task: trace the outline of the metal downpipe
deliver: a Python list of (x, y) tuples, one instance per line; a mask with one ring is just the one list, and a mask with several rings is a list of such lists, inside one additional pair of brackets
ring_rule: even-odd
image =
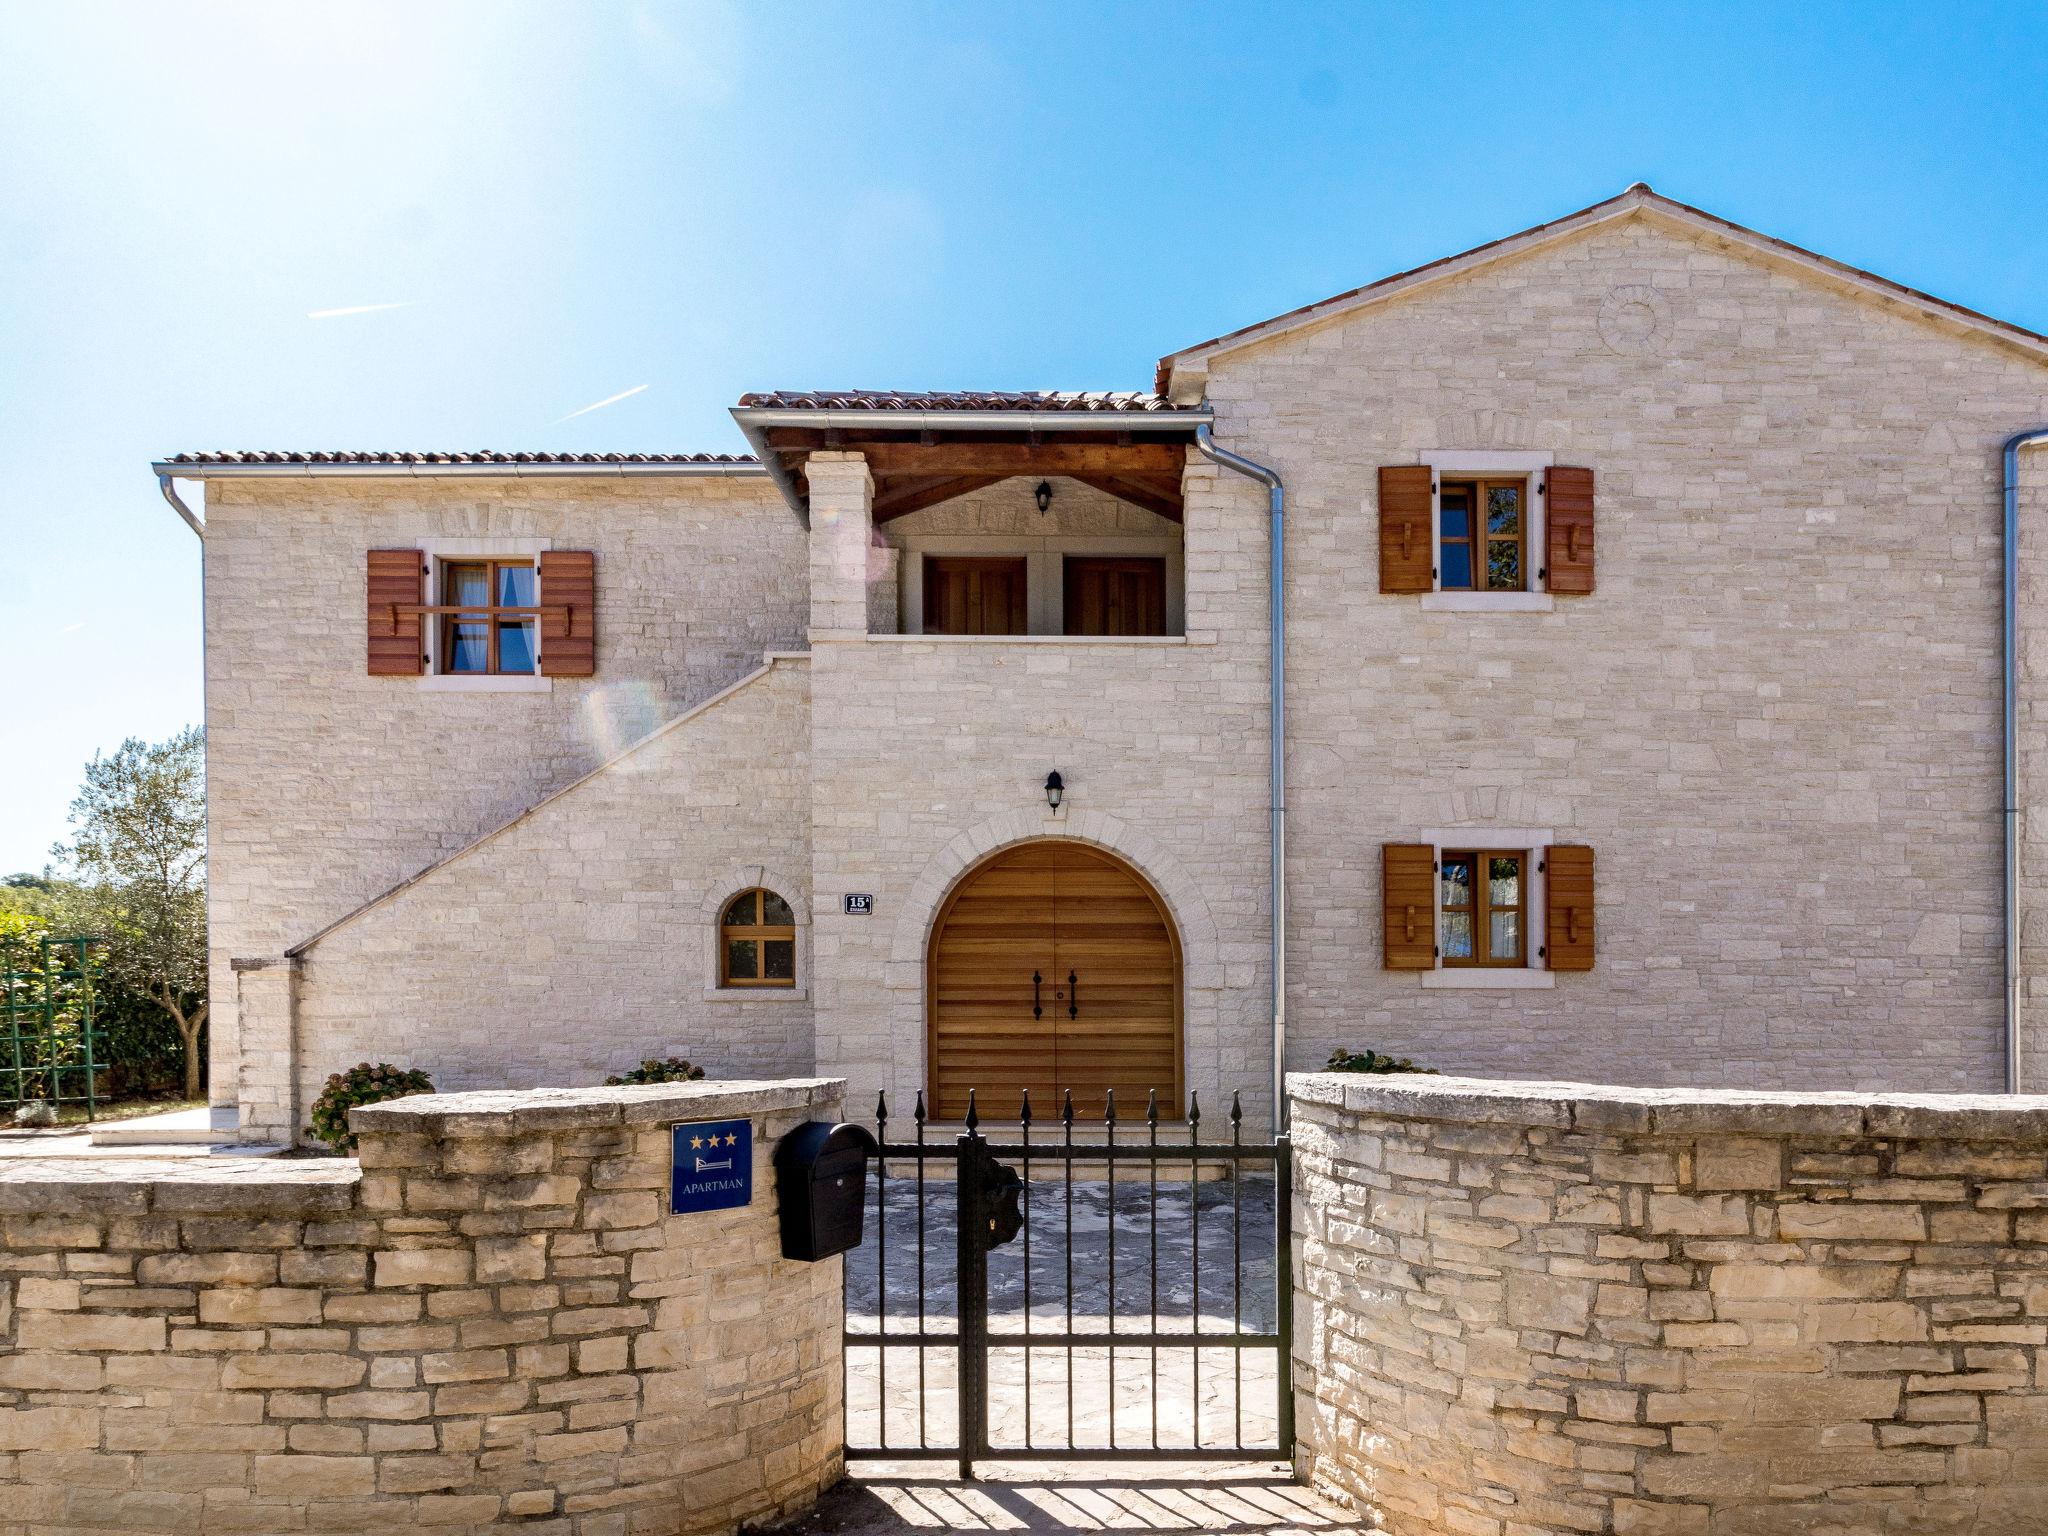
[(159, 472), (157, 476), (162, 496), (203, 542), (205, 535), (204, 523), (182, 499), (176, 491), (171, 474)]
[(1272, 981), (1272, 1063), (1273, 1125), (1276, 1136), (1286, 1131), (1287, 1105), (1284, 1084), (1287, 907), (1285, 879), (1286, 852), (1285, 591), (1284, 486), (1278, 472), (1214, 444), (1210, 425), (1205, 422), (1195, 426), (1195, 446), (1208, 460), (1266, 486), (1269, 502), (1270, 582), (1269, 606), (1270, 700), (1270, 758), (1272, 934), (1270, 966)]
[(2018, 899), (2018, 644), (2019, 454), (2021, 449), (2048, 441), (2048, 425), (2013, 435), (2003, 446), (2003, 794), (2004, 1014), (2006, 1057), (2006, 1085), (2008, 1093), (2020, 1092), (2020, 929)]

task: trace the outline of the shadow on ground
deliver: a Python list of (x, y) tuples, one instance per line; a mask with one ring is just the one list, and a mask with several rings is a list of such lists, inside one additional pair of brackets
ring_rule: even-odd
[(898, 1477), (879, 1472), (842, 1482), (805, 1518), (781, 1530), (789, 1536), (892, 1536), (960, 1531), (1062, 1533), (1145, 1531), (1283, 1536), (1293, 1532), (1326, 1532), (1359, 1525), (1356, 1517), (1322, 1500), (1278, 1470), (1245, 1467), (1187, 1468), (1164, 1466), (1137, 1473), (1111, 1466), (1063, 1465), (1056, 1473), (1033, 1467), (1012, 1478), (993, 1462), (971, 1484), (925, 1471)]

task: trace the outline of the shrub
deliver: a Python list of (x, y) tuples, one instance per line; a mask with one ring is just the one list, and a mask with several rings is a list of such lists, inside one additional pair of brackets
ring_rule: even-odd
[(696, 1081), (705, 1079), (705, 1071), (677, 1055), (662, 1059), (647, 1058), (622, 1075), (610, 1076), (606, 1081), (607, 1086)]
[(1369, 1049), (1359, 1052), (1340, 1048), (1334, 1051), (1326, 1070), (1352, 1073), (1375, 1074), (1419, 1073), (1436, 1075), (1435, 1069), (1417, 1066), (1410, 1058), (1388, 1056)]
[(339, 1153), (355, 1152), (357, 1143), (347, 1124), (347, 1111), (356, 1106), (436, 1091), (426, 1073), (415, 1069), (399, 1069), (387, 1063), (372, 1064), (363, 1062), (343, 1073), (332, 1074), (312, 1109), (309, 1133)]

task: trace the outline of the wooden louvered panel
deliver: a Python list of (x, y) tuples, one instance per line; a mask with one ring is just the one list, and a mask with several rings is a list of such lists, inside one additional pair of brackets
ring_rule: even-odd
[(1560, 595), (1587, 595), (1595, 591), (1594, 471), (1586, 467), (1554, 466), (1546, 472), (1545, 544), (1546, 590)]
[[(1109, 856), (1075, 843), (1035, 843), (999, 855), (965, 878), (935, 924), (929, 964), (930, 1062), (933, 1112), (943, 1120), (964, 1116), (970, 1087), (984, 1115), (1014, 1116), (1024, 1090), (1030, 1091), (1036, 1115), (1057, 1114), (1061, 1093), (1072, 1090), (1077, 1114), (1097, 1118), (1110, 1088), (1117, 1094), (1120, 1115), (1142, 1115), (1148, 1091), (1158, 1090), (1162, 1114), (1180, 1113), (1180, 960), (1176, 940), (1155, 896), (1139, 877)], [(1032, 1016), (1034, 971), (1042, 1016)]]
[(1430, 970), (1436, 967), (1435, 923), (1437, 903), (1435, 849), (1428, 844), (1384, 844), (1382, 849), (1383, 923), (1383, 968), (1390, 970)]
[(541, 606), (540, 671), (550, 677), (587, 677), (595, 674), (596, 636), (594, 552), (563, 550), (542, 552), (538, 561), (539, 602)]
[(1542, 853), (1545, 864), (1545, 944), (1547, 968), (1556, 971), (1589, 971), (1594, 967), (1595, 933), (1594, 850), (1583, 845), (1553, 845)]
[(420, 676), (425, 662), (419, 606), (423, 595), (424, 558), (418, 549), (374, 549), (367, 552), (367, 673), (372, 676)]
[(1388, 465), (1378, 470), (1380, 591), (1389, 594), (1429, 593), (1434, 589), (1433, 532), (1433, 469), (1427, 465)]

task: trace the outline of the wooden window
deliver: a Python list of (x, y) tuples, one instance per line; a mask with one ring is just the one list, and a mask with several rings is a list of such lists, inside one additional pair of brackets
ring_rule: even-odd
[(1028, 632), (1026, 560), (1022, 557), (925, 557), (923, 631), (932, 634), (981, 635), (1020, 635)]
[(1518, 967), (1526, 964), (1528, 855), (1525, 851), (1445, 850), (1440, 858), (1438, 938), (1442, 964), (1447, 967)]
[(452, 675), (530, 675), (536, 671), (538, 602), (535, 564), (529, 560), (444, 561), (441, 582), (440, 672)]
[(1527, 589), (1527, 481), (1521, 478), (1443, 479), (1438, 486), (1440, 589), (1446, 591), (1521, 591)]
[(721, 918), (719, 953), (719, 983), (726, 987), (794, 987), (796, 977), (794, 916), (787, 902), (772, 891), (756, 888), (741, 893), (728, 903)]
[(1155, 557), (1094, 557), (1066, 556), (1063, 567), (1064, 631), (1068, 636), (1156, 636), (1165, 634), (1165, 560)]

